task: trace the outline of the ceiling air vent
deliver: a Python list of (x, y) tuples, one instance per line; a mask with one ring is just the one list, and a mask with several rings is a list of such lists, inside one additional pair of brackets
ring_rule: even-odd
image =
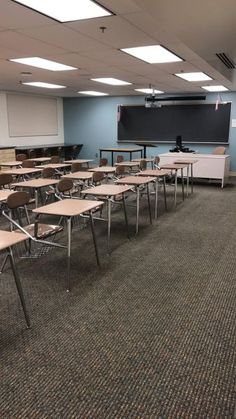
[(216, 53), (216, 55), (227, 68), (231, 69), (235, 69), (236, 67), (234, 61), (230, 58), (228, 57), (226, 53)]

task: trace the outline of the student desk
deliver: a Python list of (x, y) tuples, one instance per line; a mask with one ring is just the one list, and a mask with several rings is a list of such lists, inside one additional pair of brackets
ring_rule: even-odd
[(154, 158), (152, 157), (146, 157), (144, 158), (140, 158), (132, 159), (133, 162), (139, 162), (139, 164), (141, 160), (144, 161), (146, 161), (146, 163), (151, 163), (152, 170), (153, 168), (154, 162)]
[(32, 161), (36, 163), (45, 163), (49, 161), (50, 161), (51, 157), (39, 157), (35, 158), (32, 158), (26, 159)]
[(102, 185), (96, 186), (92, 188), (86, 189), (85, 191), (81, 191), (81, 194), (84, 194), (84, 196), (89, 195), (97, 197), (101, 197), (100, 198), (107, 201), (108, 205), (108, 209), (107, 211), (108, 215), (107, 219), (108, 229), (108, 238), (107, 236), (108, 251), (110, 251), (110, 244), (111, 222), (111, 205), (114, 199), (115, 199), (120, 195), (122, 196), (122, 200), (123, 204), (125, 220), (127, 230), (127, 234), (129, 238), (128, 224), (125, 199), (125, 194), (126, 192), (131, 190), (132, 186), (127, 186), (108, 184), (104, 184)]
[(187, 159), (183, 159), (185, 158), (178, 160), (173, 161), (175, 162), (173, 163), (180, 164), (186, 164), (188, 165), (187, 170), (187, 197), (188, 195), (189, 177), (189, 166), (191, 167), (190, 171), (191, 183), (191, 193), (193, 193), (193, 164), (197, 163), (198, 161), (199, 160)]
[(15, 168), (17, 169), (13, 169), (5, 170), (4, 173), (11, 174), (12, 176), (16, 176), (17, 179), (28, 177), (31, 175), (37, 174), (41, 173), (42, 169), (43, 168)]
[(2, 167), (11, 167), (9, 168), (20, 166), (22, 165), (22, 161), (10, 161), (8, 162), (1, 162), (0, 165)]
[(11, 185), (18, 188), (32, 189), (34, 190), (35, 198), (35, 203), (36, 209), (38, 206), (38, 191), (42, 188), (49, 186), (53, 186), (57, 184), (59, 181), (59, 179), (37, 178), (39, 179), (37, 179), (27, 180), (22, 182), (18, 182)]
[(77, 181), (80, 186), (81, 184), (82, 188), (86, 183), (88, 184), (91, 179), (92, 181), (92, 176), (93, 176), (92, 172), (86, 171), (77, 171), (79, 172), (70, 173), (62, 176), (62, 178), (70, 179), (74, 181)]
[(150, 176), (155, 178), (156, 180), (156, 193), (155, 200), (156, 198), (155, 205), (155, 218), (157, 218), (157, 213), (158, 195), (158, 182), (160, 178), (163, 178), (163, 186), (164, 198), (165, 208), (167, 211), (166, 192), (166, 176), (170, 174), (170, 171), (163, 169), (146, 169), (137, 173), (137, 176)]
[(102, 158), (102, 153), (105, 152), (111, 153), (111, 164), (113, 167), (114, 161), (114, 153), (129, 153), (130, 157), (130, 160), (132, 160), (132, 154), (138, 152), (140, 152), (141, 158), (143, 154), (143, 148), (139, 148), (135, 147), (137, 148), (101, 148), (99, 149), (100, 153), (100, 158)]
[(89, 167), (89, 163), (95, 161), (92, 159), (76, 159), (72, 160), (65, 160), (64, 163), (72, 164), (74, 163), (78, 163), (82, 165), (83, 164), (87, 164), (88, 169)]
[(161, 165), (161, 169), (168, 169), (175, 172), (175, 182), (174, 195), (174, 199), (175, 207), (177, 204), (177, 175), (179, 169), (181, 171), (181, 175), (182, 193), (182, 198), (184, 201), (184, 179), (183, 172), (184, 168), (188, 167), (188, 165), (186, 164), (181, 164), (172, 163), (168, 164), (163, 164)]
[(15, 263), (12, 250), (12, 246), (13, 246), (19, 243), (27, 240), (29, 238), (24, 233), (12, 231), (6, 231), (0, 230), (0, 251), (2, 251), (6, 250), (7, 253), (6, 256), (9, 257), (10, 263), (17, 289), (20, 299), (24, 314), (27, 326), (28, 327), (30, 327), (30, 322), (26, 307), (26, 306), (23, 293), (19, 276)]
[(107, 174), (115, 173), (116, 169), (116, 167), (112, 166), (102, 166), (98, 167), (95, 167), (87, 170), (90, 172), (98, 172), (102, 173)]
[(152, 225), (152, 219), (150, 201), (149, 183), (155, 181), (155, 178), (149, 177), (128, 176), (117, 180), (116, 182), (117, 184), (126, 185), (133, 185), (130, 187), (135, 188), (137, 197), (136, 200), (136, 234), (138, 233), (139, 227), (139, 218), (140, 198), (140, 187), (146, 186), (148, 201), (148, 205), (150, 222)]
[(136, 167), (138, 168), (140, 164), (140, 161), (126, 161), (124, 160), (123, 162), (115, 163), (116, 166), (127, 167), (133, 169), (131, 168)]
[(50, 204), (46, 205), (33, 210), (36, 215), (36, 222), (41, 214), (63, 217), (67, 218), (67, 272), (66, 287), (68, 292), (70, 289), (70, 270), (71, 248), (71, 242), (72, 220), (73, 217), (81, 215), (85, 213), (89, 213), (90, 220), (93, 239), (97, 263), (99, 266), (99, 260), (97, 248), (96, 239), (94, 228), (93, 212), (96, 208), (100, 208), (105, 203), (101, 201), (73, 199), (66, 199)]

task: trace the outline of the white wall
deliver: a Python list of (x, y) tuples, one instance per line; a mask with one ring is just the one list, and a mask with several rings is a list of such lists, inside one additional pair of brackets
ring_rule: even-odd
[[(22, 137), (10, 137), (9, 132), (9, 124), (7, 106), (7, 92), (0, 92), (0, 147), (17, 146), (28, 146), (54, 144), (60, 143), (64, 143), (64, 133), (63, 110), (63, 102), (62, 98), (57, 98), (57, 108), (58, 130), (58, 135), (42, 135), (44, 136), (37, 135)], [(22, 95), (24, 98), (28, 95)], [(27, 96), (30, 96), (32, 99), (32, 94)], [(19, 100), (19, 95), (17, 94)], [(38, 130), (36, 128), (36, 133)]]

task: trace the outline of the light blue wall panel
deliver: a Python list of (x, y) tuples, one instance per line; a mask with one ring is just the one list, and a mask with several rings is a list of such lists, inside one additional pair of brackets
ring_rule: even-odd
[[(129, 97), (113, 97), (91, 98), (64, 98), (64, 120), (65, 142), (70, 143), (83, 143), (84, 145), (79, 157), (88, 158), (96, 158), (100, 147), (118, 147), (117, 140), (117, 106), (121, 104), (123, 105), (134, 104), (144, 104), (144, 96), (131, 96)], [(236, 128), (230, 127), (230, 138), (226, 153), (231, 155), (231, 170), (236, 172)], [(221, 95), (221, 101), (232, 101), (231, 114), (231, 120), (236, 118), (236, 93), (225, 93)], [(167, 144), (165, 145), (159, 145), (158, 148), (147, 148), (147, 154), (149, 156), (169, 151), (172, 145)], [(189, 147), (201, 153), (211, 153), (215, 146), (213, 145), (196, 145), (190, 144)], [(217, 94), (208, 94), (206, 102), (216, 103)], [(127, 144), (128, 147), (133, 145)]]

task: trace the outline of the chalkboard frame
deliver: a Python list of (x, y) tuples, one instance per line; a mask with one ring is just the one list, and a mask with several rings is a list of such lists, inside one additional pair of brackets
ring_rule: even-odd
[[(198, 104), (194, 103), (188, 104), (167, 104), (154, 108), (147, 108), (143, 105), (130, 105), (120, 106), (120, 117), (117, 126), (117, 143), (138, 143), (170, 144), (175, 143), (176, 135), (182, 135), (182, 139), (185, 144), (201, 144), (206, 145), (210, 144), (217, 145), (221, 144), (225, 145), (229, 144), (229, 140), (231, 113), (231, 101), (224, 104), (219, 104), (216, 111), (216, 103), (210, 103)], [(184, 124), (186, 124), (186, 115), (188, 115), (187, 122), (191, 121), (191, 108), (194, 112), (199, 111), (197, 126), (199, 133), (199, 139), (184, 134), (189, 129), (191, 133), (192, 125), (185, 129)], [(153, 119), (155, 115), (160, 109), (159, 115), (171, 115), (173, 125), (173, 118), (179, 117), (181, 120), (174, 123), (173, 127), (165, 121), (161, 121), (161, 126), (162, 132), (152, 132), (157, 128), (156, 123)], [(203, 126), (202, 128), (200, 122), (210, 124), (214, 124), (209, 127)], [(218, 136), (214, 141), (212, 137), (215, 129)], [(205, 136), (208, 128), (211, 138), (207, 139)], [(144, 120), (145, 124), (143, 124), (142, 118), (150, 118), (150, 120)], [(204, 140), (201, 136), (201, 129), (203, 130)], [(148, 131), (144, 132), (144, 127)], [(181, 123), (183, 130), (180, 129)], [(220, 133), (223, 135), (220, 139)], [(168, 136), (168, 129), (170, 133)], [(134, 120), (135, 115), (137, 118)], [(155, 125), (150, 125), (150, 123)]]

